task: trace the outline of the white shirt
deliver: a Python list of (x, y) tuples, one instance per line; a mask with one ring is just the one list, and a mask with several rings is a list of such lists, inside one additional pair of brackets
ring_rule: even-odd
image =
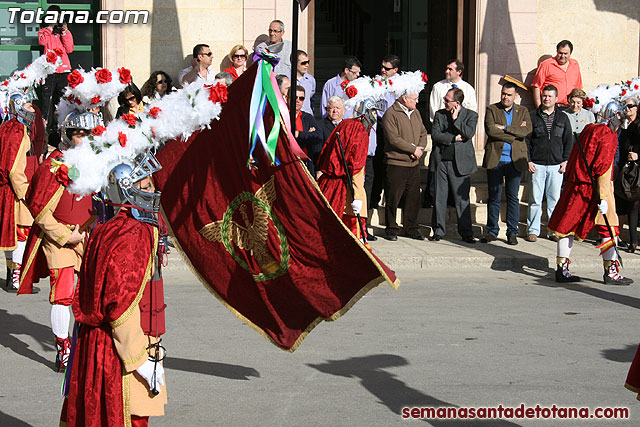
[[(208, 83), (213, 83), (215, 80), (215, 73), (211, 70), (211, 66), (207, 70), (207, 78), (205, 79), (201, 76), (199, 72), (196, 73), (196, 79), (199, 80), (204, 80)], [(192, 71), (193, 67), (189, 66), (178, 73), (178, 82), (181, 87), (184, 86), (182, 81), (185, 75), (190, 72)]]
[(464, 98), (462, 106), (473, 111), (477, 112), (477, 101), (475, 89), (468, 83), (461, 79), (457, 83), (452, 83), (444, 79), (435, 84), (432, 89), (430, 97), (430, 121), (433, 122), (435, 114), (435, 112), (445, 107), (443, 100), (449, 90), (453, 88), (454, 86), (462, 90), (464, 94)]
[(410, 118), (409, 119), (411, 118), (411, 114), (416, 110), (409, 110), (406, 106), (399, 102), (398, 103), (398, 104), (406, 115)]

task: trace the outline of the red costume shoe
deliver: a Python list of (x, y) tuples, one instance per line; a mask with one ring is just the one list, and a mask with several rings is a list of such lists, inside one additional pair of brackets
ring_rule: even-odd
[(56, 355), (55, 368), (57, 372), (62, 372), (66, 369), (69, 357), (71, 347), (69, 338), (62, 339), (55, 336), (57, 353)]

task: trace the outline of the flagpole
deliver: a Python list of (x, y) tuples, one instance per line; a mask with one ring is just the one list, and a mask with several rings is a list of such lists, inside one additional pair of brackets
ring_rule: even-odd
[(298, 18), (299, 14), (298, 9), (298, 0), (292, 0), (292, 38), (291, 57), (290, 61), (291, 65), (290, 76), (290, 82), (291, 86), (290, 90), (289, 105), (291, 128), (292, 133), (295, 135), (296, 129), (296, 111), (295, 111), (297, 91), (296, 92), (297, 80), (297, 61), (298, 39)]

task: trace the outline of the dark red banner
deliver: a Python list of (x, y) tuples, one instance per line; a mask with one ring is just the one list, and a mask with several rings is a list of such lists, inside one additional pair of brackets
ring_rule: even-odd
[[(157, 154), (163, 168), (156, 176), (156, 185), (162, 192), (162, 207), (176, 239), (205, 286), (233, 313), (281, 348), (294, 352), (306, 336), (321, 320), (336, 320), (368, 291), (385, 280), (396, 289), (398, 282), (394, 274), (374, 256), (349, 232), (330, 207), (300, 161), (292, 153), (284, 133), (280, 134), (276, 155), (280, 162), (279, 166), (271, 165), (260, 145), (254, 152), (259, 167), (250, 169), (247, 165), (249, 154), (249, 108), (256, 69), (255, 64), (229, 87), (228, 97), (219, 121), (212, 121), (211, 128), (194, 135), (187, 141), (171, 141)], [(273, 123), (273, 112), (267, 107), (266, 124)]]

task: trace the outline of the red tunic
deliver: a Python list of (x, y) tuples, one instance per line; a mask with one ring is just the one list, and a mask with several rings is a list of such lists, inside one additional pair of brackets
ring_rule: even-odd
[(96, 226), (87, 248), (79, 276), (79, 283), (72, 307), (76, 321), (82, 325), (78, 333), (68, 389), (68, 395), (63, 413), (67, 426), (123, 426), (130, 415), (128, 396), (128, 390), (123, 389), (122, 364), (113, 341), (112, 328), (125, 321), (138, 304), (148, 281), (157, 246), (157, 232), (152, 226), (133, 219), (128, 212), (121, 212), (108, 222)]
[[(572, 150), (567, 166), (565, 185), (548, 225), (548, 230), (559, 236), (573, 235), (582, 241), (593, 227), (596, 218), (598, 201), (593, 194), (593, 187), (576, 142)], [(590, 124), (585, 127), (580, 136), (580, 144), (584, 150), (586, 159), (596, 180), (606, 174), (612, 166), (617, 148), (617, 135), (605, 124)]]
[(334, 211), (341, 217), (344, 211), (347, 197), (347, 189), (345, 183), (347, 176), (339, 146), (337, 136), (338, 131), (346, 159), (347, 166), (352, 177), (362, 170), (365, 166), (367, 157), (369, 136), (362, 122), (357, 119), (344, 119), (334, 130), (324, 145), (317, 162), (317, 169), (323, 173), (318, 181), (318, 185)]
[(16, 237), (16, 194), (11, 185), (10, 176), (14, 172), (18, 162), (19, 157), (26, 156), (27, 161), (25, 171), (28, 180), (30, 181), (35, 171), (37, 164), (37, 160), (35, 156), (27, 156), (30, 149), (30, 142), (28, 137), (25, 138), (25, 126), (16, 119), (12, 119), (3, 123), (0, 127), (0, 250), (14, 250), (17, 244)]

